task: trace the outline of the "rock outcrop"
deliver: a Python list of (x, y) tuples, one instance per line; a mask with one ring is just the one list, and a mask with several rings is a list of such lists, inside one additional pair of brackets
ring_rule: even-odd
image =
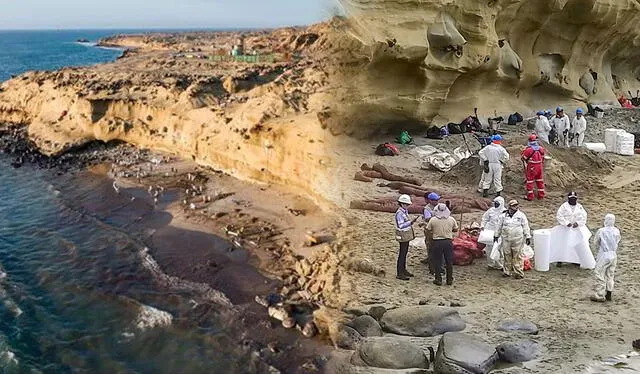
[[(110, 38), (105, 44), (139, 48), (113, 63), (83, 68), (66, 68), (56, 72), (30, 72), (0, 84), (0, 123), (27, 124), (29, 137), (45, 155), (54, 155), (84, 145), (93, 140), (107, 141), (120, 140), (139, 147), (168, 152), (229, 173), (240, 179), (286, 185), (319, 201), (320, 189), (331, 186), (322, 180), (331, 161), (326, 148), (332, 136), (322, 125), (318, 116), (327, 101), (323, 88), (328, 85), (327, 68), (330, 54), (323, 52), (323, 47), (333, 30), (329, 24), (304, 28), (291, 28), (246, 33), (247, 48), (257, 51), (272, 51), (275, 55), (275, 62), (241, 63), (215, 60), (216, 52), (211, 45), (225, 49), (235, 35), (231, 33), (166, 34)], [(198, 51), (186, 56), (185, 51)]]
[(448, 332), (455, 332), (464, 330), (466, 326), (465, 322), (461, 318), (458, 312), (454, 309), (441, 307), (427, 306), (408, 306), (387, 311), (382, 317), (380, 322), (384, 331), (401, 335), (424, 337), (430, 337), (439, 335)]
[(418, 346), (406, 341), (391, 337), (369, 338), (361, 343), (353, 354), (351, 362), (355, 365), (386, 369), (412, 369), (429, 368), (429, 363), (428, 358), (422, 350)]
[(378, 322), (372, 317), (368, 315), (365, 315), (357, 317), (348, 324), (348, 325), (357, 331), (361, 336), (366, 337), (377, 337), (382, 336), (382, 330)]
[[(352, 111), (341, 110), (355, 122), (364, 126), (412, 122), (445, 124), (450, 121), (459, 122), (478, 108), (481, 116), (488, 117), (497, 113), (530, 113), (537, 109), (565, 105), (571, 109), (589, 102), (616, 102), (617, 97), (640, 88), (640, 28), (640, 3), (634, 0), (518, 0), (462, 1), (440, 0), (340, 0), (349, 18), (356, 51), (352, 55), (355, 69), (349, 71), (351, 85), (349, 94), (355, 103)], [(367, 107), (367, 118), (356, 115)]]
[(485, 374), (491, 371), (497, 362), (498, 356), (495, 348), (474, 336), (462, 333), (447, 333), (441, 338), (435, 360), (435, 372), (441, 374)]
[(508, 332), (518, 332), (528, 334), (538, 334), (538, 328), (535, 324), (531, 322), (526, 320), (512, 319), (506, 319), (498, 323), (497, 330)]
[(506, 342), (499, 345), (496, 349), (501, 360), (511, 363), (520, 363), (530, 361), (536, 359), (540, 353), (540, 348), (539, 344), (529, 339), (512, 342)]

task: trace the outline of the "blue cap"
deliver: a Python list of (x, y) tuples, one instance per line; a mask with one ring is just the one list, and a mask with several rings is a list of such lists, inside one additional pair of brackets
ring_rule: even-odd
[(544, 115), (545, 112), (540, 110), (541, 111), (539, 111), (535, 114), (540, 115)]
[(583, 112), (582, 108), (578, 108), (576, 111), (577, 114), (583, 114)]
[(498, 135), (493, 135), (491, 139), (493, 140), (491, 141), (502, 141), (502, 136), (497, 134)]
[(433, 201), (438, 201), (440, 200), (440, 196), (434, 192), (432, 192), (428, 194), (427, 199)]
[(556, 112), (563, 112), (563, 108), (561, 107), (557, 107), (556, 110)]
[(544, 113), (548, 114), (551, 114), (553, 112), (549, 109), (544, 111), (546, 112)]

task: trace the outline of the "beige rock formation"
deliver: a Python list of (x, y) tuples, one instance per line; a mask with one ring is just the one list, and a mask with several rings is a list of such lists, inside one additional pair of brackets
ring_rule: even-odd
[(540, 109), (564, 105), (572, 109), (588, 102), (615, 102), (619, 95), (640, 89), (640, 2), (633, 0), (493, 0), (488, 1), (458, 0), (340, 0), (350, 19), (351, 33), (359, 43), (360, 63), (349, 75), (359, 74), (352, 80), (351, 95), (359, 94), (359, 109), (376, 107), (377, 116), (358, 119), (378, 123), (410, 120), (445, 124), (450, 121), (458, 122), (478, 108), (482, 117), (512, 113), (517, 110), (525, 114)]
[(322, 180), (331, 161), (327, 154), (327, 143), (332, 135), (322, 127), (317, 115), (322, 109), (327, 95), (322, 89), (327, 85), (326, 60), (315, 52), (312, 57), (305, 52), (327, 38), (321, 33), (331, 29), (319, 26), (306, 29), (290, 28), (247, 35), (247, 45), (281, 51), (281, 55), (296, 52), (300, 56), (292, 59), (281, 57), (274, 63), (227, 63), (210, 60), (206, 54), (197, 58), (188, 58), (178, 53), (190, 43), (190, 49), (228, 45), (235, 35), (231, 33), (203, 33), (193, 38), (186, 36), (146, 36), (118, 37), (109, 39), (107, 44), (114, 43), (141, 48), (111, 64), (82, 68), (67, 68), (57, 72), (30, 72), (0, 85), (0, 122), (27, 124), (30, 137), (46, 155), (57, 154), (94, 140), (108, 141), (120, 140), (142, 147), (165, 151), (229, 173), (241, 179), (286, 185), (321, 201), (321, 189), (331, 186)]

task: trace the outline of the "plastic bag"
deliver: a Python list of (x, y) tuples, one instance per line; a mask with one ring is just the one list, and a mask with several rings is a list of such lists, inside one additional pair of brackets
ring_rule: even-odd
[(482, 243), (487, 245), (491, 245), (493, 244), (494, 236), (494, 231), (492, 230), (488, 230), (484, 229), (480, 234), (478, 240), (479, 243)]
[(524, 257), (529, 259), (534, 258), (534, 251), (532, 247), (528, 245), (525, 245), (523, 249), (523, 255)]
[(525, 256), (523, 270), (525, 271), (529, 271), (533, 269), (532, 263), (530, 258), (526, 257)]
[(502, 258), (502, 254), (500, 250), (500, 247), (502, 243), (502, 238), (499, 238), (498, 242), (494, 242), (490, 255), (490, 259), (496, 262), (499, 262)]

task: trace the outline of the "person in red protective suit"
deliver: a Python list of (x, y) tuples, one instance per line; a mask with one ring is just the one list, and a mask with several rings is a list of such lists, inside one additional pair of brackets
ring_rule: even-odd
[(545, 195), (543, 175), (543, 171), (545, 151), (543, 147), (539, 146), (537, 136), (533, 133), (529, 138), (528, 147), (521, 153), (522, 160), (525, 168), (526, 182), (526, 187), (527, 193), (526, 200), (532, 201), (534, 198), (534, 181), (538, 190), (537, 197), (539, 199), (543, 199)]

